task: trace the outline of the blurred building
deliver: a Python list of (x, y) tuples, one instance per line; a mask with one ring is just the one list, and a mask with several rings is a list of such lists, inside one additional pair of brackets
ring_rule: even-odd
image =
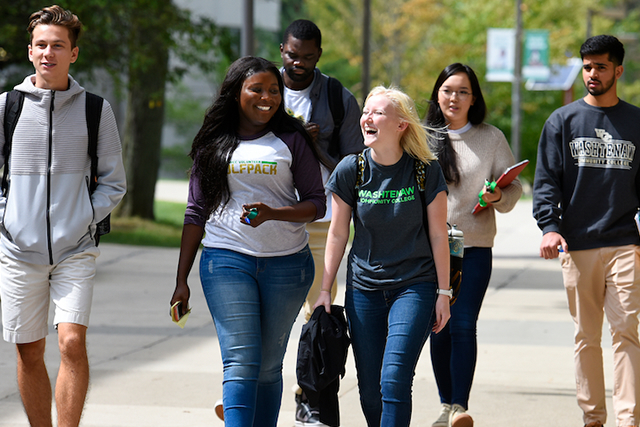
[[(244, 0), (238, 0), (233, 1), (223, 0), (174, 0), (175, 4), (182, 8), (191, 10), (196, 15), (205, 16), (212, 19), (220, 26), (235, 28), (240, 28), (243, 20), (243, 10)], [(270, 31), (280, 31), (280, 0), (253, 0), (254, 6), (254, 15), (255, 27)]]

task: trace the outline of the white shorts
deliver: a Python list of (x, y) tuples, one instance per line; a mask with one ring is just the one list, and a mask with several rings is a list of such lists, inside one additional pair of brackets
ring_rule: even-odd
[(48, 333), (48, 315), (50, 299), (55, 305), (53, 324), (70, 323), (88, 326), (90, 314), (96, 268), (96, 258), (100, 252), (98, 248), (91, 249), (68, 257), (56, 265), (39, 265), (15, 260), (0, 252), (0, 291), (2, 312), (3, 336), (5, 341), (18, 344), (35, 342), (45, 337)]

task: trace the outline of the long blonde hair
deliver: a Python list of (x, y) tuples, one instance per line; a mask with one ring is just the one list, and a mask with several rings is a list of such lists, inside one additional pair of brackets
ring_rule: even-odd
[(389, 99), (393, 105), (399, 117), (402, 121), (407, 123), (407, 127), (403, 132), (400, 139), (400, 147), (411, 156), (427, 164), (432, 160), (437, 159), (430, 149), (429, 141), (431, 137), (429, 131), (438, 132), (436, 130), (424, 125), (420, 120), (416, 110), (414, 101), (406, 94), (399, 89), (394, 87), (377, 86), (371, 90), (366, 99), (365, 104), (372, 96), (383, 95)]

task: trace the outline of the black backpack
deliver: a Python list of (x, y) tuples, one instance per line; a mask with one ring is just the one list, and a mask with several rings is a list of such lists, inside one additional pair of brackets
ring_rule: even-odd
[[(3, 154), (5, 162), (1, 185), (4, 196), (8, 198), (9, 184), (9, 159), (11, 152), (13, 135), (21, 112), (24, 100), (25, 93), (15, 90), (7, 92), (5, 108), (4, 123), (4, 127), (5, 143), (3, 147)], [(91, 175), (89, 189), (91, 195), (97, 187), (97, 166), (98, 161), (97, 152), (98, 135), (103, 102), (103, 98), (85, 91), (86, 97), (85, 110), (88, 134), (88, 153), (91, 159)], [(97, 247), (101, 236), (110, 233), (110, 214), (96, 225), (96, 232), (94, 239)]]

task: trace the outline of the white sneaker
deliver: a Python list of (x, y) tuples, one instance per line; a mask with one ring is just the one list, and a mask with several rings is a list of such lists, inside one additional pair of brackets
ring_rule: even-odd
[(223, 401), (224, 400), (220, 399), (216, 401), (214, 406), (214, 410), (219, 419), (224, 421), (223, 402)]
[(457, 404), (453, 404), (450, 411), (449, 420), (449, 427), (473, 427), (474, 423), (472, 417), (467, 414), (465, 409), (461, 405)]
[(444, 403), (443, 403), (441, 407), (441, 411), (439, 416), (437, 420), (432, 424), (432, 427), (448, 427), (449, 425), (449, 414), (451, 410), (451, 405)]

